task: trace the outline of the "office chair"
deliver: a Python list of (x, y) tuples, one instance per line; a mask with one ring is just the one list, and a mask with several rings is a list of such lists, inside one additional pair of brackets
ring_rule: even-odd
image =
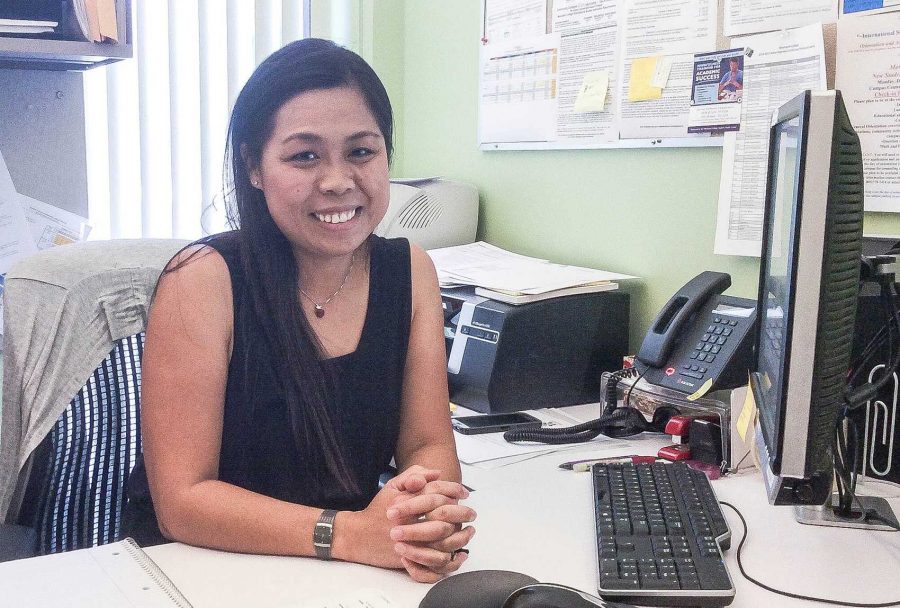
[(161, 269), (187, 241), (142, 239), (87, 242), (44, 250), (20, 262), (7, 274), (4, 298), (4, 345), (3, 400), (0, 441), (0, 561), (94, 546), (118, 540), (127, 479), (140, 452), (140, 387), (143, 338), (151, 298)]

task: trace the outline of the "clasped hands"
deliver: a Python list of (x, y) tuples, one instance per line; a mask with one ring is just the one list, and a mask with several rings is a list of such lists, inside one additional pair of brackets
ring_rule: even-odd
[(366, 538), (368, 554), (358, 561), (389, 568), (404, 568), (415, 581), (434, 583), (457, 569), (466, 561), (467, 553), (461, 550), (470, 541), (475, 531), (472, 526), (463, 526), (476, 518), (475, 510), (458, 503), (468, 497), (468, 491), (459, 483), (440, 479), (440, 471), (414, 465), (390, 480), (364, 510), (355, 514), (362, 517), (360, 533)]

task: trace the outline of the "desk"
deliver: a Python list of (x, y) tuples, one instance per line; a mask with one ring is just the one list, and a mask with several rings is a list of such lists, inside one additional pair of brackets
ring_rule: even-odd
[[(559, 582), (589, 591), (596, 590), (593, 514), (590, 475), (557, 469), (559, 462), (593, 455), (590, 449), (578, 449), (542, 456), (500, 468), (487, 470), (464, 466), (465, 482), (475, 488), (468, 502), (478, 511), (477, 530), (464, 571), (479, 569), (504, 569), (524, 572), (540, 580)], [(794, 522), (791, 508), (768, 506), (760, 475), (748, 472), (712, 482), (719, 497), (740, 507), (750, 527), (750, 537), (743, 555), (748, 572), (770, 585), (795, 592), (849, 600), (871, 602), (899, 599), (900, 533), (863, 531), (805, 526)], [(369, 587), (383, 590), (397, 606), (415, 608), (430, 587), (411, 581), (405, 574), (353, 564), (319, 561), (308, 558), (265, 557), (218, 552), (174, 543), (146, 549), (149, 554), (197, 608), (228, 608), (233, 607), (288, 608), (311, 596), (343, 595), (357, 588)], [(733, 543), (726, 560), (736, 587), (734, 606), (740, 608), (826, 606), (773, 595), (742, 579), (735, 558), (741, 531), (738, 519), (726, 506), (725, 513), (732, 529)], [(628, 439), (634, 452), (650, 453), (662, 444), (658, 438)], [(872, 487), (892, 497), (892, 506), (900, 512), (900, 489), (879, 484)], [(42, 579), (52, 584), (52, 572), (41, 571), (46, 557), (30, 560)], [(0, 589), (4, 588), (4, 565), (0, 563)]]

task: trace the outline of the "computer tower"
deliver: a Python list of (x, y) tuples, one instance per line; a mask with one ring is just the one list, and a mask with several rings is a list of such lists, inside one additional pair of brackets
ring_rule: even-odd
[[(859, 457), (858, 472), (870, 477), (900, 483), (900, 402), (900, 383), (896, 374), (893, 379), (871, 400), (851, 415), (859, 430)], [(860, 356), (886, 322), (886, 316), (880, 295), (880, 287), (873, 283), (863, 284), (859, 299), (853, 348), (851, 361), (858, 361)], [(883, 340), (879, 348), (858, 373), (856, 384), (878, 379), (891, 358), (887, 341)], [(894, 349), (900, 347), (895, 336)], [(900, 309), (900, 298), (895, 303)], [(857, 370), (851, 370), (851, 374), (855, 374)]]

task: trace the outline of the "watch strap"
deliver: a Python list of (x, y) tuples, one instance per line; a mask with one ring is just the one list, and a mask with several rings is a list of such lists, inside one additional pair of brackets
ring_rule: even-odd
[(332, 509), (327, 509), (322, 511), (315, 525), (313, 533), (313, 543), (316, 556), (321, 559), (326, 560), (331, 560), (331, 555), (334, 523), (337, 511)]

